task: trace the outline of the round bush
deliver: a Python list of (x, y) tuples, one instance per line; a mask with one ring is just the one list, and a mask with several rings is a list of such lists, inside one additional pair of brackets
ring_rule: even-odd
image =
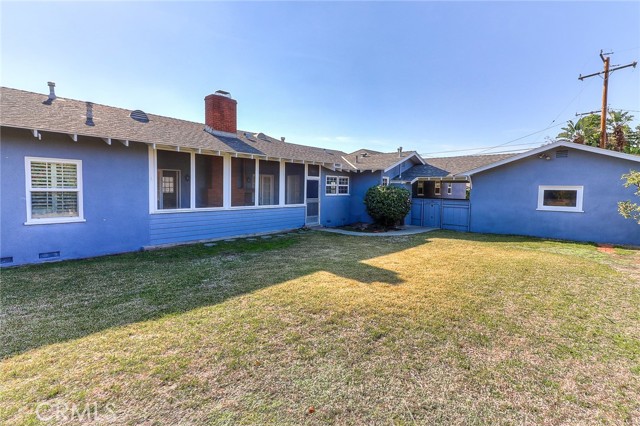
[(410, 211), (411, 207), (411, 193), (406, 189), (400, 187), (390, 186), (380, 186), (382, 185), (369, 188), (365, 196), (364, 201), (368, 213), (377, 223), (386, 227), (392, 226), (403, 220)]

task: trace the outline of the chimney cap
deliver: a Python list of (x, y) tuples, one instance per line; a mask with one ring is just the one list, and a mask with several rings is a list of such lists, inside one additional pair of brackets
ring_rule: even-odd
[(226, 97), (231, 98), (231, 93), (223, 90), (217, 90), (214, 94)]

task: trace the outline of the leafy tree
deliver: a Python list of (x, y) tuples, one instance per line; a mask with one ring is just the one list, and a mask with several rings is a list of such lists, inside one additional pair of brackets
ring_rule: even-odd
[(598, 146), (600, 138), (600, 115), (596, 114), (581, 117), (575, 124), (572, 120), (567, 121), (567, 126), (562, 128), (562, 132), (557, 135), (557, 139), (593, 146)]
[[(607, 144), (606, 148), (621, 151), (632, 153), (640, 154), (640, 125), (633, 130), (630, 125), (635, 116), (623, 111), (609, 111), (609, 115), (607, 119)], [(601, 134), (600, 130), (601, 114), (592, 114), (583, 117), (574, 123), (571, 119), (568, 121), (566, 127), (563, 127), (561, 132), (556, 136), (556, 140), (563, 140), (593, 146), (599, 146)]]
[(607, 138), (608, 144), (607, 148), (619, 151), (622, 151), (626, 144), (627, 143), (628, 135), (631, 131), (629, 124), (633, 119), (633, 116), (627, 112), (619, 111), (611, 111), (607, 120), (607, 129), (610, 136)]
[(380, 185), (369, 188), (365, 195), (364, 201), (368, 214), (379, 224), (386, 227), (390, 227), (403, 220), (410, 211), (411, 207), (411, 193), (406, 189), (394, 186), (384, 186)]
[[(640, 205), (639, 205), (629, 200), (627, 201), (623, 201), (618, 203), (618, 211), (623, 217), (637, 221), (640, 225)], [(625, 187), (635, 186), (637, 188), (634, 194), (640, 198), (640, 172), (632, 170), (627, 174), (625, 174), (621, 177), (627, 181), (624, 184)]]

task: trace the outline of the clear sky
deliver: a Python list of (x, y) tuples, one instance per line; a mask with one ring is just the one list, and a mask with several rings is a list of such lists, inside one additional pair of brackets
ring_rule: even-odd
[[(574, 113), (600, 109), (602, 80), (599, 76), (582, 82), (576, 77), (602, 70), (600, 50), (613, 51), (611, 65), (624, 64), (640, 59), (640, 1), (626, 2), (207, 2), (14, 2), (1, 2), (1, 85), (48, 94), (47, 81), (55, 81), (57, 95), (195, 121), (204, 122), (204, 97), (218, 89), (229, 91), (238, 102), (238, 128), (285, 138), (289, 141), (350, 151), (363, 147), (393, 152), (398, 146), (428, 154), (446, 155), (480, 153), (484, 149), (458, 150), (496, 146), (575, 118)], [(640, 117), (640, 67), (616, 71), (610, 78), (609, 105)], [(560, 125), (493, 150), (534, 147), (560, 131)]]

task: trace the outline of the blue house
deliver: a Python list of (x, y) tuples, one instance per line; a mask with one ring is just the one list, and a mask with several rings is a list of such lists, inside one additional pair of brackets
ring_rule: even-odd
[(138, 250), (151, 247), (288, 230), (308, 225), (336, 226), (370, 220), (362, 202), (364, 193), (370, 186), (387, 183), (391, 177), (425, 161), (415, 152), (382, 153), (362, 150), (351, 153), (294, 144), (259, 133), (236, 129), (237, 102), (226, 92), (219, 91), (205, 98), (204, 123), (198, 123), (70, 99), (56, 97), (54, 84), (50, 83), (50, 94), (46, 95), (7, 88), (0, 88), (1, 163), (0, 178), (1, 226), (0, 257), (3, 267), (49, 260), (82, 258)]
[(634, 155), (567, 142), (556, 142), (473, 169), (460, 174), (468, 177), (472, 184), (470, 203), (470, 232), (524, 235), (548, 238), (639, 246), (640, 242), (640, 226), (635, 222), (624, 218), (617, 212), (617, 202), (625, 200), (637, 200), (632, 187), (624, 188), (621, 176), (632, 170), (640, 170), (640, 156)]
[(622, 187), (621, 175), (639, 167), (640, 157), (571, 143), (553, 143), (519, 155), (490, 155), (424, 159), (415, 151), (380, 152), (362, 149), (351, 153), (295, 144), (262, 133), (237, 130), (237, 102), (222, 90), (205, 97), (204, 124), (59, 97), (52, 82), (48, 95), (0, 87), (0, 266), (9, 266), (53, 260), (73, 259), (140, 250), (146, 248), (290, 230), (307, 225), (338, 226), (356, 222), (371, 222), (362, 200), (367, 189), (375, 185), (402, 185), (413, 192), (412, 211), (404, 223), (462, 231), (513, 234), (585, 241), (640, 245), (640, 226), (617, 215), (617, 201), (633, 199), (633, 189)]

